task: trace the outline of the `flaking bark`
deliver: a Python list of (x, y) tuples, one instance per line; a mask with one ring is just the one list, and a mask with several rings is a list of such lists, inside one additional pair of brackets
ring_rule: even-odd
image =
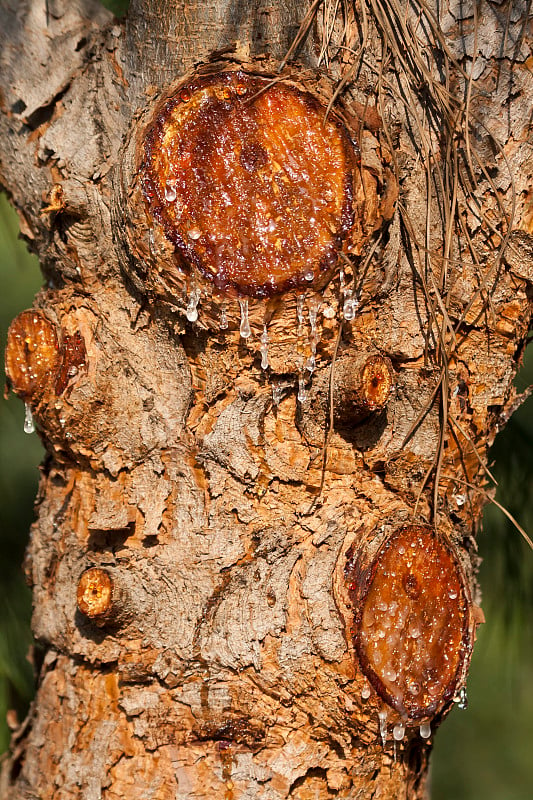
[[(378, 538), (399, 525), (433, 522), (452, 548), (477, 603), (475, 532), (484, 500), (482, 491), (487, 448), (517, 402), (513, 385), (531, 317), (532, 160), (530, 147), (531, 54), (524, 34), (527, 3), (513, 3), (502, 40), (504, 6), (482, 3), (478, 12), (453, 4), (439, 21), (449, 49), (464, 69), (475, 66), (479, 92), (470, 96), (475, 144), (496, 176), (461, 174), (474, 200), (450, 234), (441, 208), (462, 189), (428, 187), (425, 150), (437, 136), (429, 115), (418, 131), (390, 82), (376, 103), (381, 43), (378, 3), (372, 5), (366, 60), (359, 65), (348, 100), (359, 131), (368, 198), (384, 196), (384, 150), (393, 151), (401, 198), (361, 259), (364, 270), (354, 277), (360, 309), (339, 331), (338, 282), (324, 291), (336, 318), (322, 318), (317, 371), (308, 385), (329, 387), (332, 358), (346, 351), (390, 358), (395, 386), (386, 410), (340, 432), (331, 423), (327, 400), (319, 400), (323, 439), (308, 433), (305, 403), (297, 402), (298, 324), (293, 296), (275, 319), (268, 378), (261, 369), (258, 337), (245, 347), (235, 331), (200, 330), (132, 281), (123, 232), (133, 225), (124, 190), (132, 173), (126, 157), (138, 120), (170, 83), (215, 51), (236, 46), (232, 59), (283, 58), (309, 5), (300, 3), (176, 3), (159, 0), (133, 2), (124, 27), (93, 1), (9, 0), (3, 3), (0, 115), (0, 181), (20, 215), (22, 235), (42, 262), (46, 283), (34, 305), (58, 328), (62, 341), (79, 335), (85, 344), (79, 372), (41, 398), (33, 410), (47, 451), (25, 569), (34, 593), (33, 631), (42, 648), (36, 701), (26, 722), (14, 734), (11, 754), (3, 766), (1, 792), (5, 800), (188, 798), (424, 798), (430, 746), (412, 729), (394, 757), (392, 745), (382, 748), (375, 696), (362, 700), (366, 679), (353, 651), (353, 610), (344, 578), (350, 548), (364, 546), (374, 553)], [(335, 24), (318, 14), (298, 58), (307, 70), (320, 65), (338, 80), (357, 46), (361, 7), (347, 3)], [(125, 577), (128, 610), (111, 625), (96, 625), (77, 608), (78, 579), (91, 566)], [(395, 63), (408, 103), (424, 115), (423, 101)], [(508, 249), (502, 260), (497, 249), (508, 230), (498, 206), (514, 213)], [(461, 95), (465, 77), (455, 73), (447, 77)], [(331, 29), (326, 60), (319, 54)]]

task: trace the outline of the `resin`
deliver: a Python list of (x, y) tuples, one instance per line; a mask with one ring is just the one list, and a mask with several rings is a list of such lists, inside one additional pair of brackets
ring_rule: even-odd
[(140, 178), (148, 213), (174, 248), (177, 269), (196, 270), (219, 291), (235, 296), (268, 297), (290, 289), (320, 284), (331, 274), (354, 221), (353, 199), (358, 153), (343, 123), (332, 112), (326, 117), (326, 109), (315, 96), (288, 83), (233, 71), (195, 78), (177, 90), (159, 109), (145, 135)]
[(408, 525), (395, 531), (381, 547), (372, 563), (366, 567), (351, 556), (345, 572), (351, 597), (356, 611), (353, 630), (354, 646), (365, 675), (381, 698), (405, 720), (425, 720), (443, 708), (454, 696), (461, 682), (472, 649), (473, 637), (469, 597), (460, 567), (446, 541), (428, 526)]

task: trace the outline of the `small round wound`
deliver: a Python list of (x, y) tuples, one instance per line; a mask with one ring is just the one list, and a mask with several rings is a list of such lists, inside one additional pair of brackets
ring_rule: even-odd
[(6, 375), (13, 390), (17, 395), (32, 405), (36, 405), (55, 375), (60, 363), (59, 346), (56, 327), (50, 320), (38, 311), (27, 310), (22, 312), (13, 320), (8, 331), (5, 358)]
[(105, 569), (93, 567), (85, 571), (80, 578), (77, 589), (77, 606), (79, 611), (85, 616), (90, 619), (94, 619), (109, 613), (111, 609), (113, 600), (113, 582), (109, 573)]

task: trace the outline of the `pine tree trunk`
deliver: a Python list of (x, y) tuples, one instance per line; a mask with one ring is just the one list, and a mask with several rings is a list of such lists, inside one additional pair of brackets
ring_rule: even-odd
[[(11, 326), (6, 361), (11, 386), (27, 404), (47, 451), (25, 569), (34, 594), (33, 630), (39, 647), (37, 698), (3, 766), (2, 798), (102, 798), (424, 798), (432, 736), (462, 691), (480, 612), (475, 534), (490, 487), (486, 450), (519, 402), (512, 384), (529, 328), (533, 279), (533, 220), (530, 110), (532, 91), (527, 2), (450, 4), (448, 11), (376, 1), (332, 3), (134, 0), (123, 25), (93, 0), (3, 0), (1, 32), (0, 179), (19, 214), (22, 234), (41, 261), (46, 282), (34, 305)], [(256, 84), (268, 102), (286, 103), (271, 123), (281, 138), (291, 124), (327, 132), (316, 158), (322, 182), (333, 181), (337, 162), (324, 154), (335, 136), (352, 182), (342, 184), (352, 227), (332, 234), (325, 266), (301, 277), (286, 246), (283, 285), (261, 286), (244, 246), (242, 281), (217, 285), (191, 267), (204, 233), (189, 228), (193, 244), (181, 245), (161, 221), (169, 206), (149, 193), (149, 137), (177, 96), (180, 110), (201, 91), (246, 94), (252, 107)], [(240, 166), (252, 176), (276, 152), (252, 148)], [(223, 128), (208, 120), (210, 141), (221, 147)], [(311, 187), (303, 186), (304, 200), (322, 208)], [(328, 123), (316, 122), (329, 101), (334, 101)], [(309, 223), (309, 236), (322, 225), (321, 210)], [(307, 159), (304, 145), (295, 142), (295, 159)], [(303, 43), (285, 57), (300, 29)], [(291, 220), (275, 222), (286, 235)]]

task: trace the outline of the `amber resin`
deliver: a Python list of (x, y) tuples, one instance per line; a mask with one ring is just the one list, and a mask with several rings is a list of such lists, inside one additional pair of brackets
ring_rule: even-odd
[(88, 618), (96, 620), (106, 616), (111, 612), (113, 600), (113, 581), (107, 570), (95, 567), (87, 570), (83, 573), (79, 581), (77, 589), (77, 606), (79, 611)]
[(364, 673), (380, 697), (406, 721), (428, 719), (443, 708), (453, 697), (463, 678), (471, 653), (473, 638), (470, 601), (460, 566), (445, 541), (429, 526), (409, 525), (396, 530), (381, 547), (371, 565), (366, 569), (350, 558), (345, 573), (355, 610), (353, 642)]
[(13, 321), (8, 329), (5, 357), (6, 374), (13, 391), (30, 405), (36, 405), (56, 373), (61, 359), (56, 327), (50, 320), (38, 311), (27, 310), (20, 313)]
[(177, 267), (194, 276), (195, 270), (220, 291), (233, 296), (268, 297), (293, 288), (317, 286), (331, 272), (354, 221), (353, 196), (358, 152), (343, 123), (332, 113), (326, 119), (326, 108), (312, 95), (286, 82), (234, 71), (196, 78), (179, 88), (159, 110), (145, 136), (140, 177), (148, 213), (173, 246)]
[(390, 360), (382, 356), (374, 356), (367, 359), (362, 370), (361, 381), (366, 409), (370, 412), (381, 410), (386, 406), (393, 387), (393, 375)]
[(64, 334), (62, 346), (62, 360), (55, 379), (55, 390), (58, 395), (64, 392), (70, 381), (77, 376), (80, 369), (86, 365), (86, 354), (85, 343), (79, 331), (72, 335)]

